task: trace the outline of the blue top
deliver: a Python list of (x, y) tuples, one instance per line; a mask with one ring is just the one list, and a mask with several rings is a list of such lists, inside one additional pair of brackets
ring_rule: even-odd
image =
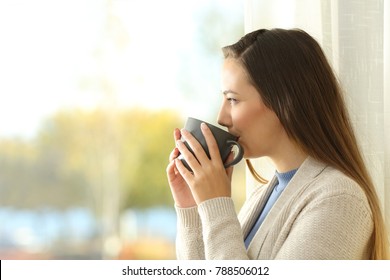
[(249, 245), (268, 213), (287, 185), (292, 178), (295, 174), (297, 170), (298, 169), (296, 169), (283, 173), (279, 173), (277, 170), (275, 174), (277, 178), (277, 182), (269, 198), (257, 220), (248, 235), (245, 239), (245, 245), (247, 249)]

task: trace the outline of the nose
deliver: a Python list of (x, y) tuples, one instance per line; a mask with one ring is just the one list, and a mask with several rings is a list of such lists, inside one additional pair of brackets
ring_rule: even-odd
[(231, 126), (231, 119), (230, 112), (226, 103), (226, 101), (223, 101), (218, 115), (218, 120), (217, 120), (219, 125), (224, 126), (228, 128)]

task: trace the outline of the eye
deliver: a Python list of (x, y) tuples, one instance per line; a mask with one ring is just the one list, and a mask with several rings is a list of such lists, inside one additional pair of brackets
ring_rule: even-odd
[(234, 98), (230, 97), (227, 98), (227, 99), (230, 104), (233, 105), (238, 103), (238, 100)]
[(230, 104), (231, 105), (237, 105), (235, 104), (239, 103), (239, 101), (236, 97), (240, 96), (235, 92), (231, 90), (226, 90), (222, 92), (224, 96), (224, 97)]

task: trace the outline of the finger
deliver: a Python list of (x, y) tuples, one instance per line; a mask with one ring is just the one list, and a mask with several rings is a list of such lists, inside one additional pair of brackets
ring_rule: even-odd
[[(180, 153), (192, 170), (195, 168), (199, 167), (199, 163), (197, 159), (190, 151), (184, 143), (180, 140), (179, 139), (176, 143), (178, 149)], [(180, 162), (181, 164), (181, 161)]]
[(170, 162), (167, 167), (166, 170), (167, 175), (169, 183), (170, 182), (172, 182), (175, 178), (177, 174), (177, 171), (175, 166), (175, 162), (174, 160)]
[[(231, 167), (226, 168), (226, 172), (228, 177), (230, 181), (232, 180), (233, 170), (234, 170), (234, 166), (229, 166)], [(235, 155), (233, 151), (232, 150), (228, 157), (226, 161), (224, 162), (226, 163), (230, 162), (235, 159), (234, 158)]]
[(234, 151), (230, 151), (230, 152), (227, 158), (224, 163), (225, 164), (226, 164), (233, 161), (235, 156), (235, 155)]
[[(180, 153), (176, 146), (170, 154), (169, 159), (170, 162), (179, 156), (180, 154)], [(173, 134), (173, 135), (175, 142), (181, 138), (181, 134), (179, 129), (177, 128), (175, 128)]]
[(180, 155), (180, 153), (177, 147), (176, 146), (170, 154), (169, 159), (170, 163), (172, 161)]
[(232, 181), (233, 172), (234, 170), (234, 166), (229, 166), (231, 167), (226, 168), (226, 173), (228, 177), (230, 182)]
[(166, 170), (167, 175), (169, 180), (171, 178), (175, 179), (177, 175), (181, 175), (180, 174), (177, 168), (176, 164), (176, 160), (178, 160), (180, 162), (182, 161), (177, 158), (174, 159), (168, 163)]
[(221, 158), (218, 146), (214, 136), (208, 126), (204, 123), (201, 124), (201, 129), (206, 141), (209, 151), (211, 159), (219, 159)]
[[(207, 162), (205, 161), (209, 161), (209, 159), (204, 149), (197, 139), (189, 132), (187, 130), (183, 129), (181, 132), (183, 137), (187, 143), (191, 148), (194, 154), (195, 158), (201, 164)], [(181, 149), (180, 152), (182, 152)]]
[(175, 128), (174, 131), (174, 140), (176, 141), (180, 139), (181, 137), (181, 133), (179, 129), (177, 128)]
[(179, 159), (176, 159), (173, 161), (177, 169), (177, 170), (186, 182), (190, 186), (193, 178), (193, 173), (189, 171)]

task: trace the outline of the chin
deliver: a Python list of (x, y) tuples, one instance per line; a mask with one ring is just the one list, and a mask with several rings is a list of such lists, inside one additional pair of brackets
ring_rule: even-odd
[(246, 159), (254, 159), (258, 157), (254, 155), (248, 152), (247, 153), (244, 149), (244, 153), (243, 158)]
[(244, 155), (243, 158), (246, 159), (250, 160), (251, 159), (256, 159), (266, 156), (264, 155), (256, 153), (258, 154), (256, 154), (248, 152), (247, 151), (246, 153), (244, 149)]

